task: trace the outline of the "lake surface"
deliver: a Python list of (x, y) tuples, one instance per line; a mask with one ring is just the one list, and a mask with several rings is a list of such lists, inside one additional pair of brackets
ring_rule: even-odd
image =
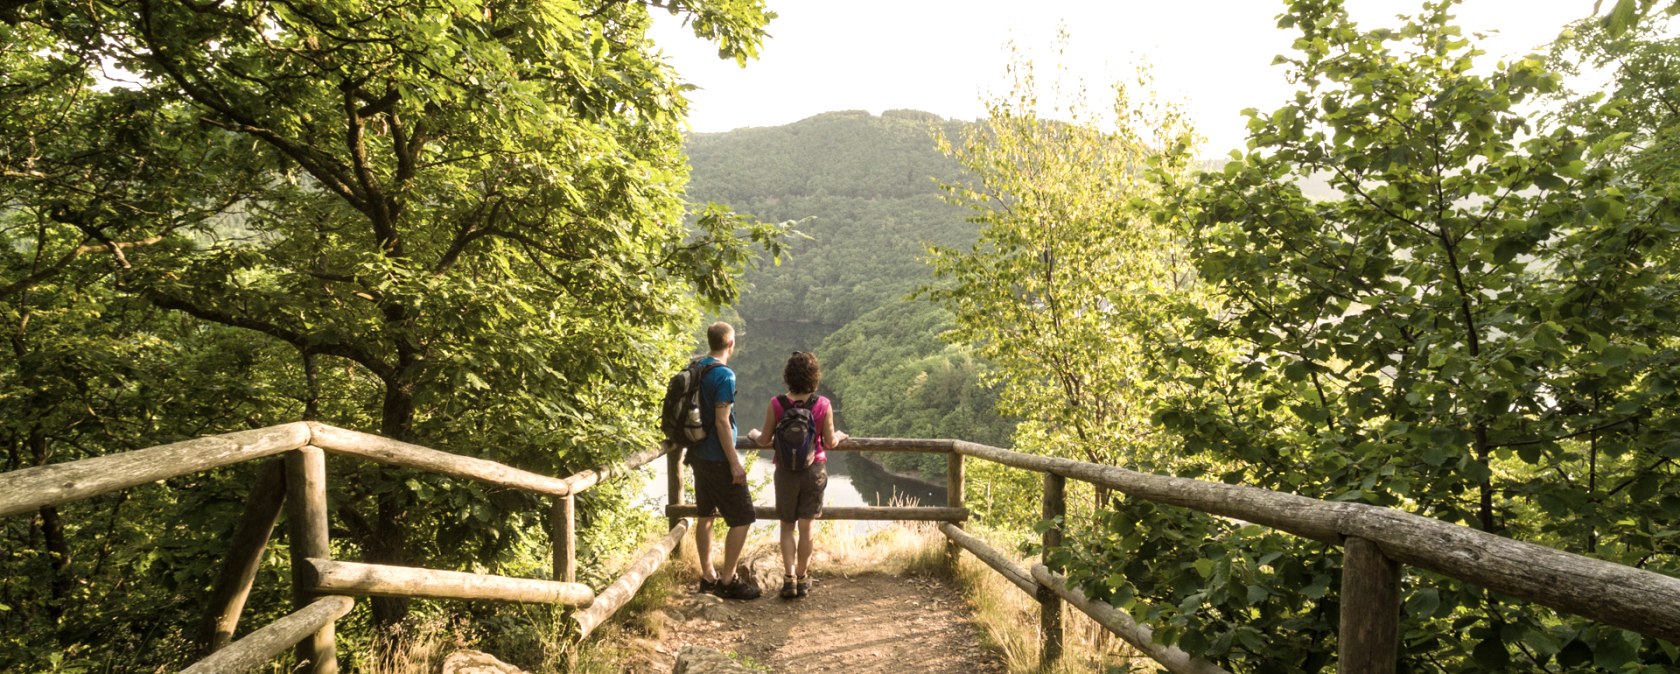
[[(829, 453), (827, 464), (829, 480), (825, 493), (825, 506), (892, 505), (895, 500), (922, 505), (944, 506), (946, 495), (946, 488), (892, 475), (855, 452), (837, 451)], [(757, 505), (774, 506), (772, 466), (769, 451), (751, 452), (748, 477)], [(642, 504), (649, 509), (661, 513), (666, 502), (666, 462), (658, 459), (645, 469), (650, 476), (643, 489)], [(843, 527), (850, 526), (852, 535), (860, 535), (874, 531), (889, 523), (882, 521), (829, 522), (835, 531), (844, 532)], [(688, 477), (684, 502), (693, 502), (692, 480)]]

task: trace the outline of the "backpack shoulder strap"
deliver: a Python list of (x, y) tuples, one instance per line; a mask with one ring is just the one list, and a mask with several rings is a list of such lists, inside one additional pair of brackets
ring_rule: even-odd
[[(692, 383), (699, 401), (704, 406), (707, 398), (704, 385), (704, 379), (709, 372), (718, 367), (723, 367), (723, 363), (713, 362), (699, 367), (699, 370)], [(695, 365), (699, 365), (700, 359), (696, 358), (691, 362), (691, 366)]]

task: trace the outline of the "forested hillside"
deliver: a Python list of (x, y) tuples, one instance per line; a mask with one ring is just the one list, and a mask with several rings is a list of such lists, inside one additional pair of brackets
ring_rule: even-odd
[[(935, 147), (935, 130), (954, 132), (962, 125), (927, 113), (898, 110), (875, 116), (863, 111), (830, 112), (789, 125), (692, 136), (687, 147), (693, 165), (690, 199), (723, 203), (768, 221), (793, 220), (804, 236), (791, 241), (783, 264), (749, 271), (743, 296), (735, 306), (743, 336), (734, 364), (740, 379), (739, 412), (742, 430), (759, 424), (768, 398), (781, 391), (780, 368), (791, 350), (815, 350), (825, 365), (825, 392), (840, 397), (840, 421), (854, 432), (872, 435), (954, 436), (1000, 443), (1007, 437), (1008, 426), (990, 414), (990, 397), (979, 387), (974, 362), (964, 351), (945, 345), (937, 335), (951, 325), (948, 313), (908, 297), (932, 278), (923, 259), (928, 245), (966, 247), (975, 240), (975, 226), (965, 221), (966, 211), (943, 202), (941, 186), (957, 180), (961, 169)], [(923, 387), (930, 378), (941, 386)]]

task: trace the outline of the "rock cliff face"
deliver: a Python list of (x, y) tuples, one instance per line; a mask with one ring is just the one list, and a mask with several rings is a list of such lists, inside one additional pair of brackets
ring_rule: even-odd
[(689, 645), (683, 647), (676, 661), (672, 674), (752, 674), (750, 670), (736, 663), (720, 652), (706, 647)]

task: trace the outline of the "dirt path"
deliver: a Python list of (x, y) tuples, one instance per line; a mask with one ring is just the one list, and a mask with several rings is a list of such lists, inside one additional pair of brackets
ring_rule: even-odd
[(923, 577), (898, 577), (872, 572), (847, 575), (817, 573), (809, 597), (787, 601), (777, 597), (779, 578), (766, 583), (765, 596), (753, 601), (726, 601), (688, 591), (675, 596), (665, 610), (668, 618), (658, 649), (662, 661), (646, 663), (658, 671), (668, 671), (682, 645), (703, 645), (728, 654), (748, 667), (777, 672), (794, 672), (1002, 674), (1006, 671), (996, 655), (981, 646), (979, 630), (969, 620), (963, 601), (947, 581)]

